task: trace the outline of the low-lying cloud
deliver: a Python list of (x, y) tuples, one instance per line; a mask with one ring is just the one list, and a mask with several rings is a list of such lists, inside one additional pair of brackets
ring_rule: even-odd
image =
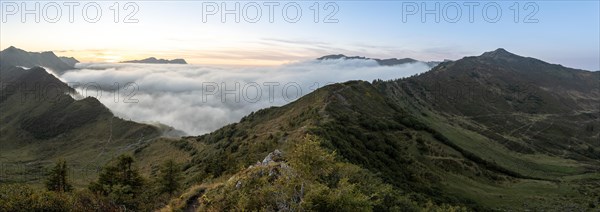
[(284, 105), (327, 84), (355, 80), (394, 79), (408, 76), (429, 70), (428, 66), (421, 62), (394, 66), (379, 66), (374, 60), (313, 60), (287, 64), (275, 67), (222, 67), (190, 65), (124, 64), (102, 63), (77, 64), (78, 69), (64, 73), (60, 78), (74, 87), (81, 95), (96, 97), (119, 117), (140, 122), (158, 122), (172, 126), (191, 135), (203, 134), (217, 129), (227, 124), (235, 122), (251, 112), (266, 107)]

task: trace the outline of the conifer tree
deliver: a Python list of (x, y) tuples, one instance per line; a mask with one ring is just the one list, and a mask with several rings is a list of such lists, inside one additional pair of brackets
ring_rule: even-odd
[(72, 190), (72, 186), (68, 181), (68, 168), (65, 160), (62, 159), (57, 162), (55, 166), (50, 170), (48, 178), (46, 182), (46, 187), (49, 191), (64, 192), (68, 192)]
[(171, 197), (180, 187), (181, 173), (181, 169), (179, 165), (172, 160), (169, 160), (162, 164), (158, 178), (158, 184), (160, 193), (168, 193)]

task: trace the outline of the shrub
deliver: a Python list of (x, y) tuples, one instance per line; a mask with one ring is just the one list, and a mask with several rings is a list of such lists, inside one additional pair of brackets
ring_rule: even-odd
[(4, 185), (0, 185), (0, 211), (118, 211), (120, 208), (113, 204), (107, 199), (89, 192), (84, 191), (69, 193), (58, 192), (39, 190), (34, 189), (26, 185), (16, 184), (6, 184)]
[[(201, 197), (192, 196), (188, 202), (200, 202), (200, 211), (343, 211), (415, 211), (419, 208), (416, 203), (400, 193), (392, 186), (384, 183), (367, 170), (353, 164), (336, 161), (335, 153), (330, 152), (323, 148), (318, 137), (309, 135), (299, 142), (288, 152), (283, 154), (283, 158), (272, 163), (250, 167), (234, 175), (223, 184), (207, 188)], [(173, 206), (173, 208), (181, 208), (181, 206)]]

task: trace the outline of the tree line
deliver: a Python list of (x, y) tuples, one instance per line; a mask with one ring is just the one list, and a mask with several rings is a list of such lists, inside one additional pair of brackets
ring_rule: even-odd
[(60, 159), (49, 171), (45, 181), (45, 187), (47, 191), (38, 191), (26, 185), (0, 185), (0, 211), (74, 211), (91, 209), (112, 211), (117, 210), (138, 210), (145, 211), (163, 207), (182, 187), (182, 170), (180, 165), (172, 160), (168, 160), (161, 165), (156, 176), (149, 178), (142, 176), (135, 164), (134, 158), (129, 155), (121, 155), (114, 161), (105, 165), (102, 169), (97, 180), (90, 183), (86, 189), (75, 191), (72, 182), (68, 174), (70, 170), (66, 160)]

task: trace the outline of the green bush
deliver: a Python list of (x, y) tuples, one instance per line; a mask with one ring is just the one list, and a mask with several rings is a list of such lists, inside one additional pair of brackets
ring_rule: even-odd
[(80, 191), (72, 193), (55, 192), (42, 190), (36, 190), (26, 185), (16, 184), (5, 184), (0, 186), (0, 211), (118, 211), (119, 207), (110, 202), (108, 199), (102, 197), (86, 191)]
[(255, 166), (244, 170), (234, 175), (223, 184), (207, 189), (201, 197), (196, 197), (202, 211), (326, 211), (417, 211), (418, 207), (416, 203), (398, 192), (393, 186), (384, 183), (370, 172), (353, 164), (337, 161), (335, 153), (328, 151), (322, 147), (320, 139), (314, 136), (307, 136), (303, 141), (299, 141), (290, 151), (284, 154), (281, 160), (264, 165)]

